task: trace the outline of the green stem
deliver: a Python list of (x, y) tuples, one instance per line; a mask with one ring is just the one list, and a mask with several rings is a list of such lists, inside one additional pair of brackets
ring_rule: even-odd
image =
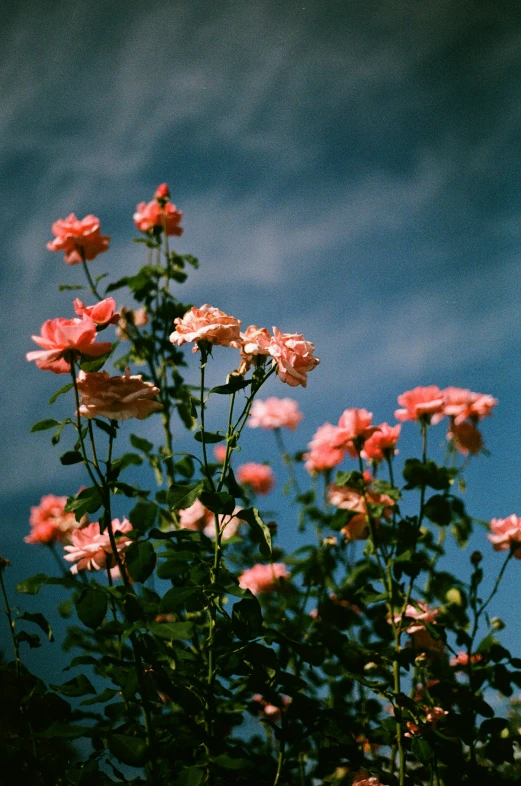
[(82, 263), (83, 269), (87, 278), (90, 288), (94, 296), (100, 301), (103, 299), (99, 294), (97, 290), (96, 286), (92, 278), (86, 261), (84, 252), (83, 248), (79, 247), (80, 254), (82, 259)]
[(21, 664), (19, 646), (16, 638), (15, 629), (15, 624), (12, 615), (4, 582), (3, 577), (3, 571), (6, 565), (0, 562), (0, 584), (5, 606), (5, 611), (8, 621), (15, 657), (16, 671), (17, 679), (20, 675), (20, 666)]
[(295, 473), (292, 459), (285, 446), (280, 428), (275, 428), (274, 431), (276, 442), (282, 457), (283, 462), (287, 468), (290, 481), (298, 496), (301, 492), (297, 478)]

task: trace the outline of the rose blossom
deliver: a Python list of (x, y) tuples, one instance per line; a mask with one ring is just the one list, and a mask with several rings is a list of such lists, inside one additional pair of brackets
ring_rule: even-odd
[(314, 346), (311, 342), (306, 341), (301, 334), (284, 334), (277, 328), (273, 326), (273, 337), (270, 344), (269, 352), (277, 364), (277, 373), (281, 381), (293, 387), (300, 385), (307, 387), (307, 374), (319, 364), (319, 359), (313, 356)]
[(368, 772), (361, 771), (355, 774), (352, 786), (384, 786), (384, 785), (377, 776), (370, 776)]
[(73, 304), (75, 312), (81, 318), (84, 314), (91, 318), (94, 323), (98, 326), (106, 326), (110, 324), (114, 324), (118, 322), (121, 314), (115, 313), (116, 305), (114, 298), (107, 298), (92, 306), (86, 306), (78, 297)]
[(217, 444), (214, 448), (213, 452), (215, 459), (222, 464), (225, 460), (227, 454), (227, 450), (226, 445), (222, 444)]
[(497, 405), (498, 401), (490, 395), (477, 393), (471, 391), (467, 389), (455, 387), (448, 387), (442, 391), (443, 395), (444, 403), (443, 413), (448, 416), (454, 418), (454, 423), (458, 425), (467, 419), (478, 421), (487, 416), (491, 415), (493, 407)]
[(129, 338), (128, 328), (129, 324), (139, 328), (148, 325), (148, 315), (145, 308), (141, 307), (135, 310), (121, 307), (120, 312), (120, 318), (116, 328), (116, 335), (119, 340), (128, 340)]
[(338, 423), (338, 430), (335, 442), (336, 447), (346, 449), (353, 458), (357, 458), (359, 450), (364, 443), (366, 439), (372, 435), (377, 428), (371, 425), (372, 414), (365, 409), (350, 408), (345, 410), (340, 417)]
[[(464, 667), (468, 666), (469, 662), (469, 657), (467, 652), (463, 651), (459, 651), (456, 656), (452, 657), (449, 662), (451, 666), (456, 668), (460, 667)], [(479, 653), (475, 653), (470, 655), (470, 663), (477, 663), (483, 661), (483, 656)]]
[[(431, 609), (424, 601), (418, 601), (415, 605), (411, 604), (408, 604), (405, 611), (404, 616), (417, 621), (408, 625), (405, 629), (407, 633), (412, 634), (426, 629), (423, 622), (426, 622), (432, 624), (436, 624), (436, 618), (439, 613), (439, 609)], [(401, 615), (397, 614), (394, 619), (395, 623), (399, 623), (401, 619)]]
[(458, 451), (464, 455), (478, 455), (484, 446), (483, 438), (480, 431), (472, 422), (464, 421), (458, 424), (454, 421), (450, 429), (447, 434), (447, 438), (453, 441), (454, 445)]
[(180, 225), (183, 216), (182, 212), (177, 209), (175, 205), (167, 201), (161, 204), (156, 199), (147, 203), (143, 201), (136, 206), (136, 211), (133, 216), (134, 222), (137, 228), (144, 233), (155, 228), (166, 229), (167, 236), (179, 236), (183, 234), (183, 229)]
[(239, 482), (249, 486), (256, 494), (268, 494), (274, 486), (274, 475), (270, 466), (253, 462), (248, 462), (238, 467), (236, 475)]
[[(197, 531), (202, 531), (208, 538), (215, 538), (215, 517), (213, 513), (201, 503), (200, 499), (196, 499), (194, 503), (186, 509), (182, 509), (178, 511), (180, 524), (181, 528)], [(242, 522), (236, 515), (241, 509), (237, 506), (232, 515), (222, 514), (218, 514), (218, 522), (222, 539), (227, 540), (237, 533), (238, 528)]]
[(53, 252), (65, 251), (65, 262), (71, 265), (80, 263), (84, 260), (92, 260), (99, 254), (107, 250), (109, 246), (110, 237), (101, 235), (100, 230), (100, 220), (91, 214), (80, 220), (72, 213), (64, 219), (60, 219), (53, 223), (51, 231), (56, 236), (54, 240), (47, 243), (47, 248)]
[(154, 194), (155, 199), (159, 201), (169, 200), (171, 195), (167, 183), (161, 183), (157, 188)]
[(329, 423), (325, 423), (318, 428), (308, 446), (309, 450), (303, 457), (305, 460), (305, 468), (311, 474), (315, 474), (332, 468), (341, 463), (344, 457), (344, 450), (335, 446), (339, 428)]
[(303, 418), (303, 414), (299, 410), (298, 404), (295, 400), (288, 398), (282, 398), (271, 397), (265, 400), (254, 400), (248, 421), (249, 427), (254, 428), (275, 429), (284, 427), (291, 430), (295, 430)]
[(245, 332), (240, 332), (240, 353), (242, 362), (239, 370), (241, 374), (245, 374), (253, 364), (255, 356), (270, 356), (269, 348), (271, 341), (271, 336), (266, 328), (258, 328), (254, 325), (250, 325)]
[(68, 498), (50, 494), (42, 497), (38, 506), (31, 506), (30, 520), (31, 533), (24, 538), (25, 542), (30, 543), (53, 544), (57, 541), (63, 542), (68, 540), (72, 532), (82, 526), (76, 520), (74, 513), (65, 513), (65, 506)]
[[(194, 342), (207, 341), (216, 345), (228, 346), (233, 345), (240, 340), (240, 320), (226, 314), (217, 308), (205, 304), (199, 308), (193, 307), (180, 318), (173, 320), (176, 327), (175, 331), (170, 334), (170, 341), (180, 346), (187, 342)], [(197, 345), (192, 351), (197, 352)]]
[(284, 586), (284, 581), (290, 579), (290, 574), (286, 567), (283, 563), (272, 563), (267, 565), (258, 563), (251, 568), (244, 571), (239, 577), (239, 586), (244, 589), (248, 589), (255, 595), (263, 593), (272, 593)]
[(364, 459), (379, 462), (391, 457), (397, 453), (395, 448), (401, 432), (401, 425), (391, 426), (387, 423), (383, 423), (378, 426), (376, 431), (364, 442), (364, 447), (361, 454)]
[(493, 545), (494, 551), (505, 551), (518, 544), (514, 551), (514, 557), (521, 560), (521, 518), (514, 514), (512, 514), (504, 519), (497, 519), (495, 518), (490, 521), (490, 527), (491, 533), (487, 537)]
[(281, 718), (281, 714), (286, 711), (291, 701), (290, 697), (283, 695), (280, 696), (280, 707), (269, 702), (260, 694), (254, 694), (251, 700), (259, 705), (259, 711), (272, 721), (277, 723)]
[(163, 405), (159, 402), (152, 400), (159, 393), (159, 389), (149, 382), (144, 382), (141, 375), (130, 375), (130, 370), (127, 366), (124, 375), (111, 377), (106, 371), (100, 372), (86, 372), (80, 371), (77, 381), (77, 385), (80, 396), (80, 415), (87, 418), (102, 417), (120, 421), (135, 417), (141, 420), (151, 413), (163, 409)]
[[(63, 556), (66, 561), (77, 563), (71, 566), (71, 573), (77, 574), (79, 569), (98, 570), (105, 567), (112, 567), (113, 555), (108, 530), (100, 532), (99, 522), (93, 522), (84, 528), (74, 531), (71, 535), (71, 544), (63, 547), (69, 553)], [(132, 530), (132, 524), (125, 518), (121, 522), (117, 519), (112, 520), (112, 526), (114, 533), (124, 533)], [(116, 545), (118, 553), (123, 552), (133, 541), (124, 535), (116, 539)]]
[(32, 340), (40, 346), (42, 350), (28, 352), (25, 357), (29, 361), (34, 360), (39, 368), (43, 370), (49, 370), (57, 374), (70, 372), (71, 368), (70, 359), (76, 359), (80, 354), (89, 357), (98, 357), (107, 353), (113, 348), (110, 342), (96, 342), (97, 333), (95, 324), (89, 316), (83, 315), (82, 319), (66, 319), (60, 318), (45, 321), (41, 329), (41, 336), (31, 336)]
[(403, 422), (410, 420), (424, 420), (430, 423), (431, 416), (443, 412), (444, 401), (443, 396), (443, 392), (436, 386), (433, 385), (425, 387), (417, 387), (398, 396), (398, 402), (402, 408), (395, 411), (395, 415), (396, 419)]
[[(371, 505), (385, 505), (383, 515), (387, 520), (392, 514), (392, 507), (396, 504), (390, 496), (372, 491), (367, 491), (365, 496), (353, 487), (330, 485), (327, 494), (330, 503), (337, 508), (349, 511), (355, 514), (341, 530), (347, 540), (362, 540), (367, 538), (369, 534), (369, 525), (367, 503)], [(374, 524), (378, 525), (380, 520), (373, 517)]]

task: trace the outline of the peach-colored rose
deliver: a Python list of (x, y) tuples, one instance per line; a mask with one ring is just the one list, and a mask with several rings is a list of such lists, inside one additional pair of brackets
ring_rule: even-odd
[[(455, 387), (448, 387), (442, 391), (444, 401), (443, 414), (453, 418), (456, 425), (460, 424), (467, 419), (474, 421), (478, 421), (487, 416), (490, 416), (493, 408), (497, 405), (498, 401), (490, 395), (477, 393), (471, 391), (467, 389)], [(434, 423), (442, 417), (437, 415), (433, 419)]]
[(356, 458), (360, 449), (364, 443), (375, 431), (376, 427), (371, 425), (372, 414), (365, 409), (350, 408), (345, 410), (339, 418), (337, 435), (335, 441), (335, 446), (347, 450), (352, 457)]
[(401, 430), (401, 425), (391, 426), (387, 423), (383, 423), (378, 426), (376, 431), (364, 442), (364, 446), (361, 454), (364, 459), (376, 462), (380, 462), (389, 457), (391, 457), (397, 453), (396, 446)]
[(226, 445), (222, 444), (217, 444), (214, 448), (213, 453), (215, 458), (218, 462), (223, 463), (226, 457), (227, 451)]
[(274, 483), (274, 475), (270, 466), (253, 462), (249, 462), (238, 467), (236, 473), (238, 481), (250, 487), (256, 494), (267, 494), (272, 490)]
[[(181, 318), (177, 318), (173, 321), (177, 328), (170, 335), (171, 342), (180, 346), (187, 342), (194, 342), (207, 341), (215, 345), (230, 346), (240, 341), (240, 320), (226, 314), (217, 308), (205, 304), (199, 308), (193, 307)], [(197, 352), (197, 345), (192, 351)]]
[[(337, 508), (350, 511), (355, 514), (341, 530), (347, 540), (363, 540), (369, 536), (369, 525), (367, 503), (371, 505), (384, 505), (383, 517), (390, 519), (395, 501), (387, 495), (367, 490), (365, 496), (356, 489), (348, 486), (342, 486), (330, 485), (327, 494), (330, 503)], [(381, 520), (373, 517), (373, 523), (377, 526)]]
[(313, 475), (332, 468), (341, 463), (344, 457), (344, 450), (335, 446), (338, 435), (338, 427), (329, 423), (325, 423), (317, 429), (311, 441), (308, 445), (309, 451), (304, 454), (305, 463), (305, 467), (308, 472)]
[(432, 415), (436, 415), (443, 412), (444, 406), (443, 392), (436, 386), (433, 385), (425, 387), (417, 387), (398, 396), (398, 402), (402, 408), (395, 411), (395, 415), (396, 419), (403, 422), (410, 420), (423, 420), (430, 422)]
[(254, 694), (251, 700), (259, 705), (259, 711), (273, 722), (277, 723), (281, 718), (282, 713), (286, 711), (291, 701), (290, 697), (283, 695), (280, 696), (280, 706), (275, 705), (268, 701), (260, 694)]
[(166, 234), (170, 236), (179, 236), (183, 234), (183, 229), (180, 225), (183, 216), (182, 212), (177, 209), (175, 205), (169, 202), (161, 204), (155, 199), (147, 203), (143, 201), (138, 204), (133, 217), (136, 227), (143, 232), (147, 232), (157, 227), (163, 229), (166, 227)]
[(458, 424), (454, 421), (450, 429), (447, 434), (447, 438), (453, 441), (454, 445), (458, 451), (464, 455), (478, 455), (483, 448), (484, 444), (482, 435), (478, 428), (471, 421), (464, 421)]
[(52, 544), (56, 542), (67, 542), (72, 532), (80, 527), (80, 523), (76, 521), (74, 513), (65, 513), (65, 506), (68, 498), (50, 494), (42, 497), (39, 506), (31, 506), (30, 521), (31, 532), (23, 539), (28, 543)]
[[(451, 666), (456, 668), (468, 666), (469, 662), (469, 657), (467, 652), (463, 651), (459, 651), (456, 656), (452, 657), (449, 662)], [(477, 663), (483, 661), (483, 656), (479, 653), (473, 653), (470, 657), (470, 663)]]
[[(201, 503), (200, 499), (196, 499), (194, 503), (188, 508), (179, 510), (179, 519), (181, 528), (197, 531), (202, 531), (207, 537), (215, 539), (215, 517), (213, 513)], [(225, 541), (235, 535), (242, 522), (236, 515), (241, 509), (237, 506), (232, 515), (218, 514), (218, 522), (221, 533), (221, 538)]]
[[(64, 546), (64, 550), (68, 552), (64, 557), (65, 561), (77, 563), (71, 566), (71, 573), (77, 574), (79, 569), (96, 570), (107, 567), (113, 567), (114, 558), (112, 552), (108, 531), (100, 532), (99, 522), (92, 523), (71, 533), (71, 544)], [(122, 521), (115, 519), (111, 522), (114, 533), (125, 533), (131, 531), (132, 525), (125, 517)], [(118, 553), (124, 552), (133, 541), (124, 535), (115, 538)]]
[(255, 595), (265, 593), (272, 593), (283, 587), (285, 582), (290, 578), (290, 574), (286, 567), (283, 563), (274, 563), (266, 565), (258, 563), (251, 568), (244, 571), (239, 577), (239, 584), (241, 588), (248, 589)]
[[(405, 611), (404, 618), (408, 618), (417, 621), (408, 625), (405, 629), (407, 633), (412, 634), (426, 629), (423, 623), (426, 622), (432, 624), (436, 624), (436, 619), (439, 613), (439, 609), (431, 609), (424, 601), (419, 601), (414, 604), (408, 604)], [(399, 623), (401, 618), (399, 614), (395, 616), (395, 623)]]
[(250, 413), (248, 424), (251, 428), (262, 428), (266, 429), (287, 428), (291, 430), (295, 430), (301, 421), (303, 416), (299, 409), (298, 402), (289, 398), (282, 398), (271, 397), (265, 400), (254, 400)]
[(271, 336), (266, 328), (258, 328), (254, 325), (250, 325), (245, 332), (241, 332), (240, 337), (240, 343), (239, 347), (242, 360), (239, 372), (244, 375), (253, 364), (256, 356), (270, 356), (269, 348), (271, 341)]
[(70, 360), (75, 359), (80, 355), (95, 358), (110, 352), (113, 345), (109, 342), (96, 342), (97, 333), (95, 324), (91, 318), (85, 315), (80, 319), (64, 319), (60, 318), (45, 321), (41, 329), (41, 336), (31, 336), (32, 340), (44, 349), (27, 353), (25, 358), (29, 361), (34, 360), (39, 368), (43, 370), (49, 370), (57, 374), (70, 372), (71, 368)]
[(58, 220), (52, 224), (52, 232), (55, 236), (54, 240), (47, 243), (47, 248), (51, 251), (57, 252), (62, 251), (66, 252), (64, 258), (66, 263), (71, 265), (80, 263), (84, 260), (92, 260), (99, 254), (107, 250), (109, 246), (110, 237), (101, 235), (100, 230), (100, 220), (95, 216), (91, 214), (80, 220), (72, 212), (67, 218)]
[(135, 417), (141, 420), (151, 413), (163, 409), (163, 404), (153, 400), (160, 390), (151, 383), (144, 382), (141, 375), (131, 375), (128, 366), (124, 375), (111, 377), (107, 372), (84, 372), (80, 371), (77, 382), (80, 399), (79, 415), (87, 418), (102, 417), (120, 421)]
[(487, 537), (493, 545), (494, 551), (503, 551), (508, 550), (517, 544), (520, 544), (514, 551), (514, 558), (521, 559), (521, 518), (514, 514), (512, 514), (506, 518), (502, 519), (493, 518), (490, 522), (490, 528), (491, 532)]
[(300, 385), (307, 387), (307, 374), (315, 368), (321, 361), (313, 355), (314, 345), (310, 342), (306, 341), (301, 334), (284, 334), (277, 328), (273, 326), (273, 337), (270, 344), (269, 352), (277, 364), (277, 372), (280, 380), (293, 387)]
[(82, 317), (84, 314), (91, 318), (94, 323), (98, 326), (106, 326), (110, 324), (114, 324), (118, 322), (121, 314), (115, 313), (116, 305), (115, 300), (109, 297), (92, 306), (86, 306), (78, 297), (74, 302), (74, 310), (78, 317)]

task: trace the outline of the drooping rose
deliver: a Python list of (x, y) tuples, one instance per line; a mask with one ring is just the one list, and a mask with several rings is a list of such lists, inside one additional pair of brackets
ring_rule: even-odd
[(281, 381), (293, 387), (300, 385), (307, 387), (307, 374), (315, 368), (320, 362), (313, 354), (315, 346), (310, 342), (306, 341), (301, 334), (284, 334), (277, 328), (273, 326), (273, 337), (270, 344), (269, 352), (277, 364), (277, 373)]
[(482, 435), (478, 428), (471, 421), (464, 421), (458, 424), (454, 422), (447, 434), (447, 438), (453, 441), (454, 445), (458, 451), (464, 455), (478, 455), (483, 448), (484, 444)]
[[(490, 522), (490, 533), (487, 537), (493, 545), (494, 551), (506, 551), (515, 546), (514, 558), (521, 559), (521, 518), (514, 514), (502, 519), (493, 518)], [(515, 545), (520, 543), (519, 548)]]
[(365, 771), (360, 771), (354, 775), (354, 779), (352, 782), (352, 786), (384, 786), (383, 782), (376, 776), (372, 776)]
[(266, 565), (258, 563), (251, 568), (244, 571), (239, 577), (239, 584), (241, 588), (248, 589), (255, 595), (265, 593), (272, 593), (283, 587), (285, 582), (290, 578), (290, 574), (286, 567), (283, 563), (274, 563)]
[(91, 318), (94, 323), (98, 326), (106, 326), (110, 324), (114, 324), (118, 322), (121, 314), (115, 313), (116, 308), (116, 304), (114, 299), (110, 297), (103, 300), (92, 306), (86, 306), (78, 297), (74, 302), (74, 310), (78, 317), (82, 317), (84, 314)]
[(62, 251), (66, 252), (64, 258), (66, 263), (71, 265), (80, 263), (84, 260), (93, 260), (97, 255), (106, 251), (109, 246), (110, 237), (100, 234), (100, 220), (95, 216), (91, 214), (80, 220), (72, 213), (64, 219), (60, 219), (53, 223), (52, 232), (55, 236), (54, 240), (47, 243), (47, 248), (51, 251), (57, 252)]
[(444, 404), (443, 392), (436, 386), (432, 385), (424, 387), (419, 386), (400, 395), (397, 399), (402, 408), (395, 411), (395, 415), (396, 419), (403, 422), (411, 420), (423, 420), (429, 424), (432, 416), (443, 412)]
[(108, 342), (96, 342), (97, 333), (95, 324), (89, 316), (83, 315), (82, 319), (64, 319), (60, 318), (45, 321), (41, 329), (41, 336), (31, 336), (31, 339), (44, 349), (27, 353), (25, 358), (29, 361), (34, 360), (39, 368), (43, 370), (49, 370), (57, 374), (70, 372), (71, 368), (71, 359), (76, 359), (81, 355), (90, 358), (98, 357), (107, 353), (112, 349), (112, 344)]
[(38, 506), (31, 506), (30, 520), (31, 532), (23, 539), (28, 543), (36, 543), (52, 545), (56, 542), (67, 542), (70, 538), (70, 534), (81, 526), (76, 520), (74, 513), (65, 513), (66, 498), (50, 494), (42, 497)]
[(151, 413), (162, 410), (164, 405), (154, 400), (160, 390), (151, 383), (143, 381), (141, 375), (131, 375), (128, 366), (123, 376), (111, 376), (106, 372), (86, 372), (80, 371), (77, 381), (78, 391), (80, 395), (80, 415), (87, 418), (101, 417), (121, 421), (134, 417), (141, 420)]
[(143, 201), (138, 204), (133, 217), (136, 227), (143, 232), (147, 232), (155, 228), (166, 229), (167, 236), (179, 236), (183, 234), (183, 229), (180, 225), (183, 216), (182, 212), (177, 209), (175, 205), (169, 202), (161, 203), (156, 199), (147, 203)]
[(236, 476), (239, 482), (248, 486), (257, 494), (268, 494), (272, 489), (274, 485), (274, 475), (270, 466), (253, 462), (247, 462), (237, 468)]
[[(205, 304), (199, 308), (193, 307), (181, 318), (177, 318), (173, 321), (177, 328), (170, 334), (170, 341), (174, 344), (181, 346), (187, 342), (197, 342), (206, 341), (214, 345), (231, 346), (240, 341), (240, 320), (226, 314), (217, 308)], [(194, 346), (193, 352), (197, 351), (198, 347)]]
[(287, 428), (291, 430), (295, 430), (301, 421), (303, 416), (299, 409), (298, 402), (289, 398), (282, 398), (271, 397), (265, 400), (254, 400), (250, 413), (248, 424), (250, 428), (262, 428), (266, 429)]
[(342, 462), (345, 454), (343, 449), (336, 447), (338, 435), (338, 427), (329, 423), (325, 423), (318, 428), (308, 446), (309, 450), (304, 454), (305, 464), (305, 469), (312, 475), (323, 472), (336, 466)]
[[(107, 567), (112, 568), (115, 560), (113, 555), (108, 531), (100, 532), (99, 522), (94, 522), (71, 533), (70, 544), (63, 547), (67, 553), (64, 558), (67, 562), (76, 563), (71, 566), (71, 573), (77, 574), (79, 570), (97, 570)], [(114, 534), (129, 532), (132, 528), (131, 524), (125, 517), (122, 521), (115, 519), (111, 522)], [(123, 535), (115, 538), (118, 553), (124, 552), (133, 541), (127, 537)]]
[(401, 425), (391, 426), (387, 423), (383, 423), (378, 426), (376, 431), (364, 442), (364, 446), (361, 454), (364, 459), (376, 462), (380, 462), (387, 458), (391, 457), (397, 453), (396, 446), (401, 430)]

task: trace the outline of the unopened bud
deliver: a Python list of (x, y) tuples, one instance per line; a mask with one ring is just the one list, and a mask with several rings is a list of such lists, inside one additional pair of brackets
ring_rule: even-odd
[(6, 566), (7, 567), (12, 565), (11, 564), (9, 560), (0, 556), (0, 572), (4, 570)]
[(483, 555), (482, 553), (478, 551), (474, 551), (471, 555), (470, 558), (471, 565), (478, 566), (483, 559)]
[(274, 521), (267, 521), (266, 525), (270, 531), (271, 535), (276, 534), (278, 526), (276, 522)]
[(452, 588), (448, 590), (445, 596), (447, 602), (456, 605), (461, 606), (463, 601), (462, 596), (460, 590), (456, 588)]
[(165, 203), (169, 200), (170, 196), (170, 191), (168, 186), (166, 183), (162, 183), (162, 184), (158, 186), (154, 194), (155, 199), (161, 204)]
[(371, 671), (375, 669), (378, 669), (378, 664), (374, 662), (368, 662), (368, 663), (364, 665), (364, 671)]
[(493, 631), (499, 631), (505, 628), (505, 623), (498, 617), (493, 617), (490, 621), (491, 627)]

